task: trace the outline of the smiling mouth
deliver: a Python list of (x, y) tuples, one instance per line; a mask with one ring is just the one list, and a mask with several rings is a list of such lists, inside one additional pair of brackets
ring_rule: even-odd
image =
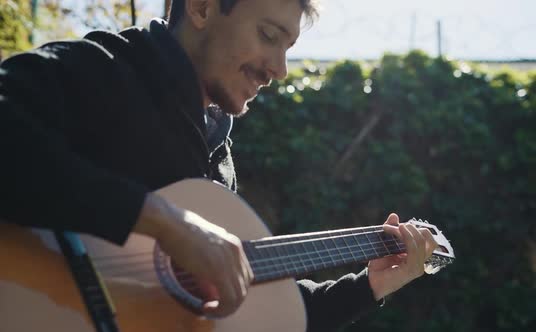
[(255, 97), (260, 89), (262, 85), (260, 84), (256, 81), (248, 78), (248, 83), (249, 83), (246, 89), (248, 99)]
[(246, 95), (247, 99), (251, 99), (258, 95), (257, 94), (260, 88), (261, 87), (254, 82), (250, 82), (247, 87), (246, 90)]
[(257, 95), (259, 90), (264, 86), (267, 85), (262, 80), (255, 77), (256, 76), (253, 70), (249, 69), (246, 69), (244, 73), (247, 81), (248, 81), (247, 93), (249, 98), (253, 98)]

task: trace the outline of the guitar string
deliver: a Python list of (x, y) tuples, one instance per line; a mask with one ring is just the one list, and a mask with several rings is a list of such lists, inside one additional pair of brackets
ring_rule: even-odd
[[(398, 241), (396, 238), (392, 238), (386, 239), (382, 241), (371, 242), (367, 237), (368, 244), (359, 244), (357, 241), (355, 245), (345, 245), (342, 249), (359, 247), (371, 245), (370, 248), (366, 248), (367, 250), (371, 249), (376, 253), (374, 245), (379, 244), (390, 243), (394, 243), (399, 245), (403, 245), (403, 243)], [(258, 250), (272, 248), (275, 247), (279, 247), (283, 248), (284, 246), (291, 245), (302, 244), (302, 247), (306, 243), (311, 241), (303, 240), (305, 241), (297, 241), (286, 243), (277, 243), (265, 246), (253, 247)], [(325, 244), (323, 245), (327, 248), (322, 250), (337, 251), (341, 249), (335, 245), (334, 247), (328, 248)], [(288, 256), (278, 256), (278, 258), (288, 258)], [(350, 236), (341, 236), (337, 238), (344, 238)], [(297, 255), (304, 255), (308, 253), (300, 253)], [(256, 261), (263, 261), (261, 259)], [(319, 252), (316, 249), (315, 252)]]
[(91, 259), (95, 260), (104, 261), (116, 259), (127, 259), (133, 257), (138, 257), (142, 256), (153, 255), (153, 254), (152, 250), (151, 252), (142, 252), (125, 254), (115, 255), (110, 255), (96, 256)]
[[(353, 248), (359, 248), (364, 255), (364, 257), (359, 257), (359, 259), (370, 259), (369, 254), (365, 253), (364, 248), (368, 251), (372, 249), (371, 257), (378, 257), (380, 256), (374, 245), (380, 243), (382, 248), (382, 249), (386, 249), (385, 245), (386, 241), (394, 242), (399, 247), (398, 243), (394, 237), (377, 242), (372, 243), (367, 234), (370, 233), (365, 233), (367, 241), (370, 245), (370, 247), (366, 244), (360, 245), (358, 241), (356, 241), (356, 245), (348, 245), (344, 238), (349, 236), (342, 235), (337, 237), (332, 237), (328, 239), (320, 238), (321, 241), (308, 239), (290, 242), (280, 243), (275, 243), (267, 245), (255, 245), (254, 248), (258, 250), (254, 252), (262, 256), (261, 250), (271, 249), (276, 252), (276, 257), (269, 256), (268, 258), (258, 258), (251, 262), (252, 265), (256, 264), (258, 265), (267, 262), (269, 265), (274, 258), (282, 260), (286, 259), (290, 259), (291, 263), (294, 264), (294, 258), (298, 257), (301, 263), (301, 256), (308, 256), (310, 259), (311, 253), (307, 252), (306, 243), (312, 243), (314, 248), (313, 253), (323, 253), (327, 252), (329, 254), (320, 257), (323, 264), (325, 265), (330, 265), (329, 262), (330, 259), (335, 266), (338, 262), (334, 260), (338, 256), (342, 257), (342, 249), (345, 255), (351, 260), (354, 255), (354, 251)], [(295, 245), (301, 244), (306, 251), (305, 253), (301, 253), (288, 255), (283, 255), (276, 249), (281, 249), (280, 251), (289, 251), (287, 249), (289, 245), (297, 246)], [(345, 246), (341, 249), (336, 243), (334, 239), (341, 239), (345, 242)], [(315, 243), (321, 244), (326, 248), (321, 250), (317, 250)], [(324, 241), (330, 240), (333, 242), (333, 246), (329, 245)], [(324, 261), (324, 257), (328, 260), (327, 264)], [(389, 249), (386, 253), (390, 254)], [(344, 257), (342, 261), (346, 261)], [(276, 261), (276, 266), (279, 265)]]
[[(301, 264), (305, 269), (305, 273), (312, 266), (313, 270), (314, 269), (319, 260), (324, 265), (329, 265), (325, 263), (323, 259), (318, 253), (323, 253), (333, 251), (338, 251), (343, 263), (347, 263), (345, 257), (341, 255), (341, 251), (337, 248), (327, 248), (322, 250), (317, 252), (318, 258), (312, 258), (308, 254), (310, 262), (306, 263), (310, 266), (307, 266), (300, 260)], [(118, 277), (125, 276), (127, 272), (129, 276), (144, 272), (149, 272), (154, 273), (153, 269), (152, 267), (148, 267), (142, 270), (132, 270), (128, 271), (122, 270), (120, 274), (110, 274), (110, 269), (115, 267), (108, 266), (108, 271), (109, 277)], [(268, 276), (269, 277), (273, 271), (273, 267), (269, 265), (257, 267), (257, 277), (260, 278)], [(294, 270), (297, 271), (296, 266), (292, 260), (296, 255), (295, 255), (285, 257), (284, 258), (291, 258), (291, 262), (286, 262), (282, 264), (276, 262), (276, 266), (283, 266), (285, 272), (289, 271), (292, 272), (292, 265), (294, 265)], [(149, 253), (139, 253), (135, 254), (124, 255), (123, 257), (130, 257), (151, 254)], [(186, 271), (177, 273), (177, 277), (189, 275)], [(115, 268), (120, 266), (122, 267), (130, 265), (122, 262), (116, 265)], [(384, 244), (388, 241), (381, 241), (372, 243), (368, 238), (370, 245), (375, 244), (382, 243)], [(263, 269), (267, 269), (271, 271), (271, 272), (267, 274), (262, 272), (258, 273)], [(350, 255), (353, 256), (351, 249), (349, 252), (344, 252), (348, 259), (349, 258), (348, 254), (352, 254)], [(283, 258), (282, 256), (269, 259), (272, 261)], [(109, 256), (105, 257), (101, 257), (108, 259), (113, 258), (117, 258), (117, 256)], [(396, 242), (396, 238), (392, 237), (388, 242)], [(336, 265), (340, 260), (338, 258), (336, 262), (332, 257), (332, 262)], [(359, 249), (366, 255), (362, 258), (367, 258), (368, 255), (363, 251), (363, 247)], [(258, 261), (252, 261), (252, 266), (259, 263)], [(148, 264), (152, 263), (152, 261), (142, 262), (143, 263)], [(290, 269), (286, 269), (289, 264), (291, 267)], [(343, 250), (348, 251), (348, 248), (343, 248)], [(365, 250), (370, 251), (370, 248), (365, 248)], [(299, 256), (303, 256), (305, 254), (299, 254)], [(136, 262), (132, 264), (137, 264), (140, 262)], [(102, 266), (98, 268), (102, 270)], [(372, 246), (372, 250), (375, 251), (373, 247)], [(324, 236), (322, 234), (318, 236)], [(356, 247), (355, 245), (350, 247)], [(359, 246), (359, 243), (356, 244)]]
[[(324, 255), (327, 253), (331, 259), (335, 259), (335, 263), (344, 262), (348, 261), (352, 253), (351, 249), (358, 248), (363, 252), (364, 256), (360, 256), (359, 259), (367, 260), (370, 255), (371, 257), (374, 250), (373, 248), (362, 247), (358, 244), (342, 248), (346, 257), (339, 254), (337, 255), (331, 255), (331, 252), (339, 250), (336, 248), (327, 248), (316, 251), (312, 253), (301, 253), (290, 255), (258, 259), (254, 258), (250, 260), (251, 267), (258, 270), (273, 270), (278, 266), (282, 266), (288, 272), (287, 266), (295, 265), (293, 259), (300, 258), (299, 262), (305, 267), (304, 261), (307, 265), (306, 270), (310, 267), (314, 268), (319, 263), (326, 265), (324, 260), (329, 257)], [(115, 272), (114, 269), (127, 267), (130, 265), (138, 267), (141, 264), (152, 264), (154, 260), (150, 259), (136, 262), (122, 263), (112, 266), (104, 266), (96, 264), (96, 268), (102, 273), (111, 273)], [(385, 241), (371, 242), (372, 245), (382, 243), (388, 245), (391, 250), (402, 249), (395, 239)], [(138, 270), (121, 270), (124, 272), (130, 274), (135, 274)], [(288, 259), (289, 261), (282, 263), (277, 260)], [(307, 260), (301, 260), (302, 256), (307, 256)], [(265, 266), (261, 266), (258, 265), (268, 262)], [(310, 257), (316, 253), (318, 257)], [(145, 267), (139, 270), (142, 271), (147, 269)], [(321, 254), (325, 256), (320, 256)]]
[[(275, 236), (261, 239), (257, 240), (249, 241), (247, 242), (253, 243), (257, 243), (261, 241), (266, 241), (267, 243), (270, 241), (279, 241), (282, 239), (293, 238), (291, 237), (301, 238), (306, 239), (304, 238), (316, 239), (320, 237), (324, 237), (325, 235), (339, 232), (343, 234), (354, 235), (359, 235), (364, 233), (366, 231), (358, 232), (358, 230), (363, 229), (378, 229), (383, 226), (368, 226), (366, 227), (362, 227), (349, 229), (330, 231), (324, 231), (311, 233), (307, 233), (307, 235), (300, 234), (290, 235)], [(125, 254), (115, 255), (105, 255), (92, 257), (93, 262), (94, 261), (120, 259), (131, 257), (139, 256), (152, 255), (152, 251), (150, 252), (142, 252)]]
[[(294, 275), (298, 273), (298, 269), (294, 268), (295, 271), (292, 271), (292, 265), (296, 266), (293, 261), (289, 262), (282, 263), (277, 263), (273, 265), (262, 266), (256, 267), (251, 266), (257, 272), (263, 269), (270, 271), (266, 273), (257, 273), (254, 275), (258, 278), (265, 277), (275, 277), (289, 275)], [(312, 266), (313, 271), (317, 266), (318, 261), (327, 268), (336, 266), (337, 265), (356, 262), (355, 258), (350, 258), (346, 252), (346, 259), (342, 254), (339, 259), (325, 262), (321, 256), (310, 258), (312, 257), (308, 257), (310, 262), (304, 262), (308, 264), (307, 265), (300, 261), (305, 269), (306, 270), (301, 272), (309, 272), (307, 268)], [(405, 248), (400, 246), (397, 249), (401, 250), (390, 255), (398, 254), (405, 252)], [(273, 269), (278, 267), (276, 266), (283, 266), (283, 270), (278, 271)], [(363, 260), (364, 261), (372, 259), (365, 256)], [(335, 249), (327, 249), (332, 251), (338, 249), (334, 248)], [(290, 269), (285, 268), (290, 265)], [(303, 267), (299, 267), (300, 271)]]
[[(363, 252), (364, 256), (358, 258), (367, 260), (370, 255), (368, 253), (374, 251), (374, 248), (367, 245), (361, 245), (358, 243), (355, 245), (347, 246), (340, 249), (336, 248), (327, 248), (320, 250), (316, 250), (311, 253), (299, 253), (290, 255), (265, 258), (256, 258), (254, 257), (249, 261), (252, 266), (261, 264), (267, 262), (266, 268), (272, 268), (275, 266), (282, 265), (276, 260), (287, 259), (293, 260), (295, 258), (299, 258), (301, 262), (301, 257), (307, 256), (308, 260), (312, 260), (310, 256), (316, 253), (318, 257), (313, 257), (314, 260), (329, 258), (335, 258), (338, 256), (342, 257), (340, 254), (336, 255), (331, 255), (331, 252), (335, 251), (339, 252), (341, 249), (344, 251), (344, 255), (352, 255), (352, 249), (358, 248)], [(95, 263), (99, 270), (101, 271), (128, 267), (132, 265), (146, 264), (150, 263), (154, 260), (151, 258), (149, 259), (145, 259), (141, 261), (127, 262), (122, 261), (120, 262), (107, 262), (106, 265)], [(398, 243), (396, 239), (372, 242), (370, 244), (372, 245), (384, 243), (394, 247), (390, 249), (396, 249), (393, 244), (399, 246), (404, 244)], [(320, 254), (325, 254), (326, 252), (330, 256), (320, 256)], [(274, 265), (269, 265), (271, 263)]]
[[(153, 280), (156, 273), (153, 267), (149, 267), (142, 270), (129, 271), (127, 276), (123, 270), (121, 274), (108, 274), (106, 277), (116, 278), (127, 277), (134, 275), (137, 277), (141, 277), (142, 275), (149, 274), (153, 276)], [(182, 271), (175, 274), (182, 286), (187, 283), (194, 283), (194, 287), (187, 287), (189, 292), (200, 290), (197, 286), (196, 280), (190, 273)], [(285, 275), (274, 274), (271, 266), (266, 266), (261, 268), (263, 268), (272, 270), (267, 273), (257, 273), (255, 277), (259, 279), (267, 277), (271, 278)], [(302, 263), (306, 270), (301, 273), (306, 273), (309, 267), (315, 268), (315, 261), (321, 260), (323, 265), (325, 265), (320, 256), (319, 257), (313, 259), (309, 258), (310, 262), (306, 262), (308, 266), (307, 268), (303, 262)], [(394, 240), (374, 242), (370, 244), (385, 243), (392, 247), (393, 243), (397, 244), (395, 238)], [(327, 248), (318, 251), (318, 253), (322, 253), (337, 250), (337, 248)], [(345, 259), (340, 255), (339, 255), (342, 259), (333, 260), (333, 264), (338, 262), (347, 263)], [(293, 264), (293, 262), (287, 262), (282, 265), (288, 265)], [(285, 273), (288, 271), (293, 272), (285, 268)], [(144, 263), (152, 263), (152, 261), (148, 261)], [(275, 265), (281, 265), (280, 263)], [(276, 260), (277, 258), (271, 259)], [(370, 250), (370, 248), (365, 250)]]
[[(337, 255), (331, 255), (330, 251), (336, 251), (344, 263), (345, 259), (341, 254), (341, 249), (343, 250), (345, 255), (353, 256), (353, 249), (357, 247), (363, 252), (364, 256), (358, 258), (366, 260), (373, 255), (368, 255), (364, 250), (376, 252), (374, 245), (379, 243), (388, 245), (394, 249), (404, 250), (400, 247), (404, 243), (399, 242), (397, 238), (392, 235), (390, 239), (382, 241), (370, 241), (367, 235), (367, 240), (372, 247), (367, 247), (367, 244), (360, 244), (357, 241), (355, 245), (348, 246), (345, 240), (346, 245), (341, 248), (336, 247), (329, 248), (325, 245), (326, 249), (310, 251), (314, 254), (316, 252), (318, 257), (311, 258), (312, 254), (310, 253), (301, 253), (283, 256), (257, 259), (253, 259), (251, 262), (252, 265), (262, 263), (263, 260), (272, 261), (283, 258), (290, 258), (291, 262), (294, 257), (300, 258), (299, 262), (303, 263), (300, 257), (306, 256), (311, 261), (320, 259), (325, 266), (324, 258), (331, 258), (329, 259), (337, 258)], [(277, 262), (273, 265), (267, 265), (263, 268), (273, 269), (274, 266), (281, 265)], [(324, 256), (322, 257), (317, 253), (324, 253), (328, 251), (329, 257)], [(338, 238), (343, 238), (356, 235), (357, 234), (350, 234), (345, 236), (341, 236)], [(287, 243), (281, 243), (282, 246), (287, 245)], [(398, 247), (394, 248), (393, 244)], [(377, 234), (381, 232), (376, 232)]]
[[(307, 271), (309, 267), (316, 268), (320, 263), (326, 267), (331, 267), (340, 263), (344, 263), (357, 262), (361, 260), (365, 261), (377, 258), (380, 258), (375, 255), (373, 248), (360, 248), (364, 255), (359, 257), (357, 261), (355, 260), (351, 250), (346, 252), (342, 255), (331, 255), (330, 251), (338, 251), (338, 248), (328, 248), (326, 249), (318, 250), (312, 253), (323, 253), (328, 252), (328, 256), (324, 256), (316, 255), (319, 257), (311, 257), (312, 254), (308, 253), (275, 257), (262, 260), (267, 261), (272, 261), (269, 263), (276, 263), (270, 265), (268, 264), (264, 266), (260, 265), (263, 261), (256, 260), (252, 260), (251, 264), (252, 268), (258, 271), (264, 270), (275, 271), (277, 274), (277, 267), (282, 265), (284, 272), (292, 272), (291, 269), (287, 269), (287, 267), (293, 265), (294, 262), (299, 262), (304, 266)], [(298, 261), (293, 261), (294, 258), (299, 256), (307, 256), (306, 260), (299, 259)], [(399, 246), (395, 247), (390, 244), (389, 247), (394, 251), (397, 249), (404, 250)], [(282, 264), (274, 261), (284, 259), (291, 258)], [(360, 246), (349, 246), (349, 248), (355, 248)], [(391, 253), (387, 253), (387, 255), (391, 255)], [(341, 249), (346, 251), (346, 248)]]
[[(140, 262), (124, 262), (123, 257), (128, 256), (134, 256), (132, 255), (118, 255), (116, 256), (108, 256), (105, 258), (109, 259), (113, 258), (122, 259), (120, 262), (106, 262), (103, 264), (100, 263), (102, 257), (98, 256), (92, 257), (92, 259), (95, 263), (104, 268), (109, 267), (109, 268), (116, 267), (123, 267), (128, 266), (132, 264), (137, 264)], [(375, 249), (371, 247), (367, 248), (368, 244), (359, 245), (356, 241), (356, 245), (346, 245), (342, 248), (339, 249), (334, 247), (320, 250), (316, 250), (313, 252), (319, 253), (342, 250), (347, 250), (351, 248), (358, 248), (368, 250)], [(291, 255), (272, 257), (265, 259), (260, 259), (256, 258), (252, 259), (252, 263), (260, 263), (266, 260), (271, 260), (285, 258), (290, 258), (302, 256), (306, 255), (310, 255), (310, 253), (299, 253)], [(396, 238), (393, 238), (382, 241), (368, 242), (372, 245), (383, 243), (391, 245), (394, 244), (402, 245), (404, 243), (398, 242)], [(144, 258), (143, 262), (149, 262), (153, 260), (152, 258)], [(296, 244), (294, 243), (281, 243), (279, 244), (281, 247), (285, 245), (292, 244)], [(152, 255), (152, 252), (149, 252), (143, 255)], [(141, 254), (137, 254), (137, 256), (141, 256)], [(367, 254), (364, 258), (366, 258)]]
[[(182, 287), (186, 287), (190, 290), (195, 290), (197, 283), (197, 279), (193, 277), (190, 273), (182, 271), (174, 274), (180, 280), (178, 280)], [(266, 273), (258, 273), (254, 276), (258, 280), (264, 278), (272, 279), (276, 279), (279, 277), (285, 277), (285, 274), (274, 274), (273, 271)], [(139, 271), (135, 273), (135, 277), (139, 278), (144, 275), (152, 275), (152, 282), (158, 281), (158, 278), (154, 269), (151, 268), (144, 271)], [(130, 275), (120, 274), (118, 275), (108, 275), (105, 277), (112, 278), (126, 278)], [(293, 276), (297, 276), (299, 274), (308, 273), (307, 268), (306, 270), (294, 273), (290, 271)], [(192, 284), (192, 282), (194, 287), (185, 286), (185, 284)], [(313, 263), (312, 268), (316, 267)], [(348, 263), (343, 260), (342, 263)], [(138, 281), (144, 281), (143, 279)]]
[[(253, 259), (251, 265), (262, 263), (264, 261), (275, 261), (284, 258), (290, 258), (291, 262), (286, 262), (282, 264), (276, 262), (273, 266), (268, 265), (255, 268), (256, 270), (265, 269), (270, 269), (269, 273), (257, 273), (255, 278), (273, 277), (273, 267), (284, 265), (284, 272), (288, 271), (292, 273), (292, 268), (287, 270), (286, 265), (295, 265), (292, 259), (296, 257), (307, 255), (310, 262), (305, 262), (308, 266), (300, 259), (301, 264), (305, 269), (305, 273), (310, 266), (314, 269), (319, 260), (325, 266), (324, 258), (319, 255), (327, 252), (335, 265), (340, 262), (347, 263), (345, 256), (351, 261), (356, 260), (351, 249), (357, 247), (366, 255), (360, 258), (368, 259), (365, 251), (376, 251), (373, 245), (380, 243), (384, 245), (387, 250), (395, 244), (400, 251), (404, 249), (399, 247), (401, 244), (396, 237), (392, 236), (392, 239), (372, 242), (366, 235), (367, 240), (372, 246), (369, 248), (362, 248), (357, 241), (356, 245), (348, 246), (345, 240), (346, 245), (342, 249), (344, 254), (339, 247), (331, 248), (326, 247), (325, 249), (315, 251), (319, 258), (311, 258), (310, 254), (303, 253), (258, 260)], [(175, 273), (176, 277), (179, 278), (182, 286), (188, 288), (187, 291), (192, 292), (199, 291), (195, 278), (187, 272), (184, 271)], [(140, 253), (120, 255), (100, 256), (92, 259), (103, 261), (121, 259), (123, 260), (128, 258), (148, 256), (153, 254), (151, 251), (144, 253)], [(123, 270), (121, 274), (108, 274), (107, 277), (119, 278), (125, 276), (125, 271), (130, 275), (135, 275), (139, 277), (144, 274), (150, 274), (154, 276), (156, 273), (152, 266), (142, 270), (126, 271)], [(108, 268), (128, 267), (128, 263), (120, 262)], [(346, 233), (351, 232), (348, 236), (354, 236), (366, 233), (364, 232), (355, 233), (355, 230), (346, 230)], [(316, 239), (312, 236), (301, 236), (287, 236), (299, 239)], [(260, 243), (265, 243), (273, 241), (278, 241), (284, 237), (275, 238), (275, 237)], [(316, 236), (316, 238), (325, 236), (327, 232), (319, 232)], [(273, 242), (273, 245), (286, 245), (295, 243), (282, 243)], [(344, 234), (344, 231), (328, 231), (332, 233)], [(338, 255), (334, 256), (331, 255), (330, 251), (338, 251)], [(152, 259), (141, 263), (146, 264), (154, 263)], [(184, 285), (194, 283), (192, 288)], [(332, 260), (335, 256), (339, 256), (341, 259)], [(135, 262), (131, 264), (138, 264), (141, 262)], [(294, 269), (297, 272), (296, 266)]]
[[(283, 263), (284, 271), (291, 271), (293, 264), (296, 271), (297, 269), (292, 259), (296, 257), (307, 255), (310, 262), (305, 262), (310, 266), (315, 267), (319, 260), (324, 265), (326, 265), (323, 258), (318, 254), (327, 252), (333, 263), (335, 264), (340, 261), (346, 263), (345, 255), (349, 258), (354, 255), (349, 248), (353, 248), (358, 247), (365, 255), (363, 258), (367, 259), (368, 256), (365, 251), (375, 250), (374, 246), (364, 249), (357, 243), (357, 245), (347, 246), (342, 250), (347, 251), (343, 254), (338, 247), (316, 250), (317, 258), (311, 258), (310, 254), (304, 254), (281, 256), (268, 259), (252, 260), (252, 265), (259, 264), (267, 261), (271, 261), (277, 263), (273, 266), (282, 266), (276, 262), (289, 257), (292, 261)], [(329, 234), (338, 234), (341, 238), (340, 234), (351, 233), (347, 236), (355, 236), (366, 233), (366, 229), (361, 228), (359, 232), (355, 232), (357, 229), (338, 230), (334, 231), (320, 232), (316, 234), (300, 235), (293, 235), (277, 237), (273, 237), (268, 239), (262, 239), (258, 242), (265, 246), (279, 246), (298, 243), (303, 241), (294, 241), (294, 243), (284, 243), (278, 242), (284, 239), (310, 240), (324, 237)], [(139, 264), (139, 262), (129, 263), (124, 262), (125, 259), (148, 256), (153, 252), (140, 253), (117, 255), (95, 257), (92, 259), (101, 261), (122, 259), (122, 261), (108, 268), (112, 268), (127, 267), (131, 264)], [(122, 276), (126, 276), (125, 273), (138, 276), (145, 274), (155, 275), (154, 267), (150, 266), (142, 270), (139, 269), (131, 271), (122, 270), (120, 274), (107, 274), (108, 277), (118, 278)], [(191, 282), (196, 282), (188, 272), (180, 272), (175, 274), (179, 279), (182, 275), (189, 277), (181, 279), (181, 285)], [(270, 277), (273, 273), (272, 266), (267, 265), (256, 268), (259, 272), (262, 269), (268, 269), (272, 271), (268, 273), (257, 273), (257, 277), (261, 278), (266, 276)], [(383, 241), (373, 242), (366, 236), (367, 240), (371, 245), (381, 243), (384, 245), (389, 242), (391, 247), (393, 243), (397, 244), (397, 239), (393, 237), (391, 240)], [(334, 260), (331, 251), (337, 251), (338, 255), (341, 259)], [(372, 226), (367, 229), (376, 229), (383, 228), (382, 226)], [(300, 261), (307, 273), (308, 267), (300, 259)], [(188, 291), (196, 291), (197, 287), (190, 287)], [(145, 262), (140, 263), (147, 264), (153, 263), (152, 259)], [(291, 269), (287, 270), (286, 265), (291, 265)], [(264, 245), (264, 243), (270, 243), (270, 245)], [(356, 260), (354, 256), (351, 260)]]
[[(202, 291), (198, 285), (197, 281), (192, 275), (187, 272), (180, 272), (175, 274), (181, 286), (187, 292), (192, 296), (196, 297), (198, 296), (191, 293), (196, 292)], [(151, 274), (154, 279), (155, 273), (154, 269), (147, 269), (144, 271), (140, 271), (135, 273), (136, 277), (140, 277), (140, 275)], [(276, 277), (280, 277), (280, 275), (275, 275), (271, 272), (267, 273), (259, 273), (255, 276), (258, 279), (266, 277), (271, 278)], [(128, 277), (125, 275), (107, 275), (107, 277), (119, 278), (123, 276), (124, 277)], [(345, 261), (343, 258), (342, 262), (345, 263)], [(315, 267), (314, 262), (312, 267)], [(158, 281), (153, 279), (152, 281)], [(321, 251), (326, 251), (325, 249)], [(392, 243), (389, 245), (392, 246)]]
[[(360, 259), (371, 259), (374, 255), (374, 249), (371, 247), (365, 247), (358, 245), (351, 245), (340, 249), (335, 247), (331, 248), (326, 247), (325, 249), (316, 250), (307, 252), (294, 254), (273, 256), (266, 258), (254, 258), (250, 260), (250, 265), (261, 265), (264, 263), (276, 263), (272, 266), (266, 265), (271, 267), (281, 265), (275, 260), (292, 260), (297, 257), (299, 261), (304, 261), (301, 259), (305, 256), (305, 260), (317, 259), (328, 260), (339, 257), (342, 257), (339, 250), (342, 250), (344, 255), (350, 256), (357, 251), (352, 250), (357, 248), (364, 254), (357, 257)], [(393, 245), (398, 245), (393, 240), (389, 245), (393, 250), (399, 248)], [(332, 252), (337, 252), (337, 254), (332, 255)]]
[(373, 230), (383, 231), (383, 226), (368, 226), (366, 227), (362, 227), (343, 229), (337, 230), (321, 231), (302, 234), (292, 234), (288, 235), (272, 236), (255, 240), (249, 241), (254, 243), (267, 241), (265, 242), (273, 241), (286, 240), (294, 238), (302, 239), (309, 238), (313, 239), (321, 237), (325, 237), (335, 233), (353, 235), (357, 235), (365, 233), (370, 232), (369, 230)]
[[(343, 231), (336, 231), (318, 232), (318, 234), (311, 236), (303, 236), (295, 235), (275, 237), (251, 241), (246, 242), (253, 243), (267, 243), (271, 241), (280, 241), (280, 239), (285, 238), (295, 237), (298, 239), (317, 239), (320, 237), (324, 237), (327, 232), (331, 233), (340, 232), (343, 234), (351, 232), (350, 234), (347, 234), (347, 236), (354, 236), (363, 234), (363, 232), (357, 233), (351, 229)], [(118, 259), (125, 259), (131, 257), (144, 256), (153, 255), (153, 251), (149, 252), (142, 252), (125, 254), (113, 255), (92, 256), (92, 259), (94, 262), (99, 261), (104, 261)], [(272, 244), (287, 244), (282, 242), (275, 242)], [(371, 226), (370, 228), (377, 227), (375, 226)]]
[[(382, 228), (374, 226), (371, 226), (366, 229), (362, 228), (351, 229), (332, 231), (326, 231), (322, 232), (310, 233), (303, 235), (298, 234), (296, 235), (287, 235), (272, 237), (249, 241), (250, 243), (261, 246), (268, 246), (274, 244), (279, 244), (292, 243), (297, 241), (318, 240), (323, 238), (328, 239), (340, 238), (342, 236), (357, 236), (372, 233), (384, 233)], [(293, 242), (289, 242), (289, 240), (294, 240)], [(338, 234), (334, 237), (333, 234)], [(370, 228), (373, 231), (369, 231)]]
[(146, 257), (148, 258), (144, 258), (141, 260), (132, 260), (126, 261), (122, 260), (117, 262), (109, 262), (101, 263), (103, 262), (96, 263), (94, 262), (95, 265), (99, 267), (99, 269), (110, 269), (127, 268), (133, 265), (144, 264), (149, 263), (147, 262), (152, 262), (155, 260), (151, 257)]
[[(291, 244), (299, 243), (298, 241), (290, 242), (276, 242), (282, 239), (288, 240), (286, 239), (294, 238), (305, 241), (310, 240), (314, 240), (322, 237), (326, 237), (326, 235), (338, 233), (338, 236), (326, 238), (328, 240), (334, 238), (342, 238), (352, 236), (383, 233), (383, 226), (369, 226), (367, 227), (362, 227), (342, 230), (324, 231), (313, 233), (309, 233), (306, 235), (295, 234), (297, 235), (290, 235), (276, 236), (268, 238), (250, 241), (247, 242), (254, 244), (258, 243), (259, 245), (266, 246), (286, 245)], [(149, 252), (144, 252), (124, 254), (114, 255), (92, 256), (92, 260), (95, 262), (99, 261), (114, 260), (120, 259), (121, 260), (131, 257), (146, 256), (153, 255), (153, 251)], [(379, 231), (371, 232), (365, 232), (369, 229), (379, 229)], [(391, 239), (386, 241), (389, 241), (392, 239), (396, 240), (395, 236), (389, 235)], [(374, 242), (370, 244), (377, 244), (382, 242)]]

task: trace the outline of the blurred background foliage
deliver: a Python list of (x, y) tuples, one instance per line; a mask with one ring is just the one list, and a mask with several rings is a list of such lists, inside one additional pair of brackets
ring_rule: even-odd
[[(535, 331), (536, 265), (536, 74), (502, 71), (492, 73), (481, 70), (471, 64), (430, 57), (418, 50), (403, 56), (387, 54), (374, 66), (369, 68), (356, 62), (342, 61), (324, 69), (308, 61), (284, 81), (276, 82), (264, 90), (250, 106), (252, 112), (235, 124), (233, 146), (239, 177), (239, 191), (255, 208), (277, 234), (381, 224), (390, 212), (397, 212), (404, 221), (414, 217), (426, 219), (438, 226), (451, 241), (457, 256), (455, 263), (436, 275), (417, 280), (389, 298), (386, 307), (345, 331), (521, 331)], [(340, 273), (360, 269), (354, 266), (344, 271), (320, 273), (312, 279), (337, 278)]]
[[(386, 54), (374, 66), (345, 60), (327, 67), (313, 62), (304, 62), (284, 80), (265, 88), (250, 107), (253, 111), (235, 123), (233, 148), (239, 179), (239, 193), (249, 201), (276, 234), (381, 224), (390, 212), (397, 212), (404, 221), (413, 217), (426, 219), (440, 228), (451, 241), (457, 256), (455, 264), (433, 276), (426, 276), (410, 284), (389, 298), (386, 306), (344, 331), (485, 331), (536, 331), (536, 217), (536, 73), (482, 70), (473, 64), (431, 57), (417, 50), (405, 55)], [(33, 18), (30, 0), (0, 0), (0, 49), (4, 58), (16, 52), (29, 49), (36, 37), (46, 40), (78, 35), (77, 26), (114, 30), (127, 26), (135, 20), (128, 0), (106, 1), (102, 0), (74, 1), (42, 0), (38, 20)], [(315, 274), (312, 279), (337, 278), (341, 273), (360, 270), (363, 266), (352, 266), (343, 269)]]
[(132, 0), (86, 0), (82, 1), (66, 0), (0, 0), (0, 59), (31, 48), (32, 44), (37, 45), (51, 40), (77, 38), (82, 30), (93, 29), (100, 29), (116, 31), (129, 26), (135, 21), (137, 12)]
[(30, 2), (17, 0), (0, 0), (0, 59), (19, 51), (25, 50), (31, 47), (30, 34), (32, 26), (31, 17)]

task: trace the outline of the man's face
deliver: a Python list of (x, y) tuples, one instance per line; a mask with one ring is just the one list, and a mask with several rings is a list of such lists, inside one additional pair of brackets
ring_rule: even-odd
[(300, 20), (302, 13), (302, 8), (298, 0), (239, 0), (228, 16), (220, 13), (219, 8), (211, 13), (212, 17), (206, 28), (206, 37), (202, 44), (202, 52), (195, 64), (200, 77), (206, 101), (217, 104), (228, 114), (236, 116), (244, 114), (247, 110), (246, 103), (254, 98), (261, 86), (268, 85), (272, 79), (282, 79), (287, 76), (286, 57), (286, 52), (294, 43), (300, 34)]

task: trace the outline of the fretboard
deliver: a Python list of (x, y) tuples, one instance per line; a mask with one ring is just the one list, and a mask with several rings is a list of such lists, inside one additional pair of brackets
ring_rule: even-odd
[(260, 283), (282, 278), (302, 276), (315, 271), (353, 263), (361, 263), (374, 259), (405, 252), (404, 244), (395, 237), (384, 233), (382, 226), (374, 226), (359, 228), (272, 237), (243, 242), (244, 248), (255, 276), (254, 283)]

